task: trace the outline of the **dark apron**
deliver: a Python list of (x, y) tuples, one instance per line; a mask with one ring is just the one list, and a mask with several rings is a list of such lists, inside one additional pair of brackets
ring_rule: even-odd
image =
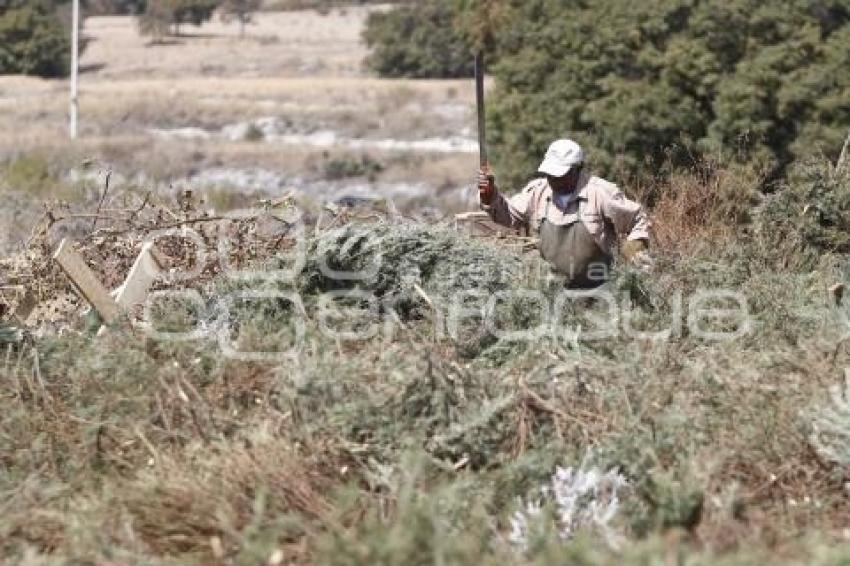
[(572, 289), (593, 289), (605, 283), (612, 263), (611, 257), (603, 251), (580, 220), (583, 202), (579, 201), (579, 212), (572, 220), (563, 225), (557, 225), (548, 221), (548, 202), (544, 217), (539, 226), (539, 248), (541, 255), (551, 266), (555, 273), (565, 278), (565, 287)]

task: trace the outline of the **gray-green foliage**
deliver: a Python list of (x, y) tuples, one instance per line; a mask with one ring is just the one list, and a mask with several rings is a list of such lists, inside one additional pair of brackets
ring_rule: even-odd
[(829, 402), (815, 408), (810, 412), (808, 422), (810, 440), (813, 446), (824, 459), (840, 466), (845, 470), (850, 469), (850, 382), (847, 382), (843, 388), (837, 386), (832, 389)]
[[(818, 262), (780, 257), (775, 247), (797, 255), (801, 248), (782, 248), (768, 231), (743, 231), (687, 257), (660, 257), (652, 275), (620, 267), (610, 287), (630, 305), (634, 325), (648, 331), (664, 328), (675, 315), (675, 294), (682, 291), (686, 303), (699, 288), (735, 290), (746, 297), (754, 324), (747, 335), (733, 341), (710, 341), (686, 330), (668, 341), (620, 334), (605, 340), (534, 340), (522, 347), (498, 339), (463, 351), (435, 330), (445, 298), (458, 291), (551, 290), (538, 283), (519, 252), (505, 241), (481, 242), (438, 227), (372, 223), (340, 226), (307, 238), (307, 263), (295, 282), (216, 281), (208, 298), (213, 304), (235, 289), (298, 291), (306, 311), (304, 345), (288, 361), (259, 363), (224, 358), (215, 335), (196, 341), (174, 341), (116, 330), (98, 338), (74, 334), (8, 347), (0, 361), (0, 376), (7, 387), (0, 399), (0, 489), (5, 512), (0, 519), (0, 550), (13, 561), (31, 554), (66, 562), (279, 562), (337, 564), (453, 563), (468, 564), (656, 563), (672, 553), (687, 564), (762, 564), (793, 556), (806, 563), (838, 563), (847, 553), (827, 537), (846, 523), (847, 398), (844, 390), (826, 398), (850, 362), (846, 342), (848, 308), (824, 303), (824, 281), (850, 282), (845, 257), (811, 244)], [(602, 470), (617, 470), (630, 484), (611, 526), (627, 540), (616, 553), (597, 537), (582, 535), (568, 542), (546, 529), (524, 552), (507, 543), (510, 519), (522, 502), (538, 496), (558, 466), (576, 466), (583, 461)], [(371, 292), (398, 315), (395, 332), (361, 340), (336, 339), (320, 331), (317, 309), (323, 292), (355, 289)], [(233, 340), (250, 351), (250, 340), (288, 339), (297, 308), (284, 300), (232, 305)], [(832, 170), (824, 166), (792, 182), (778, 197), (805, 194)], [(198, 315), (164, 303), (166, 330), (197, 324)], [(536, 324), (528, 309), (506, 300), (505, 321), (517, 326)], [(564, 324), (589, 324), (594, 305), (586, 302), (564, 314)], [(841, 202), (842, 185), (826, 183), (816, 190), (820, 202)], [(289, 266), (292, 257), (280, 256), (269, 267)]]
[(69, 71), (70, 53), (69, 33), (64, 28), (57, 14), (57, 5), (65, 3), (49, 0), (35, 0), (27, 2), (16, 0), (2, 0), (0, 4), (0, 74), (24, 74), (48, 77), (57, 77), (66, 75)]
[(20, 342), (23, 338), (23, 334), (21, 330), (12, 326), (0, 325), (0, 345), (14, 344)]
[(850, 168), (845, 165), (838, 169), (813, 160), (797, 164), (790, 172), (788, 181), (784, 182), (775, 194), (770, 194), (756, 216), (755, 230), (767, 244), (763, 252), (767, 256), (790, 258), (812, 268), (825, 253), (846, 254), (850, 251), (850, 180)]

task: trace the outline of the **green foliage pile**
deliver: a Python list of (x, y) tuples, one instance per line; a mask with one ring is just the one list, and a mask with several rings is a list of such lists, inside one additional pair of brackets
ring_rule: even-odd
[(470, 45), (454, 29), (454, 12), (448, 0), (426, 0), (408, 5), (403, 5), (386, 12), (377, 10), (369, 15), (363, 37), (372, 52), (366, 62), (368, 67), (383, 77), (440, 78), (471, 77), (473, 73)]
[(2, 0), (0, 4), (0, 74), (23, 74), (47, 77), (63, 77), (69, 72), (70, 62), (70, 35), (63, 26), (57, 13), (57, 5), (66, 3), (52, 0)]
[(824, 253), (850, 254), (850, 179), (850, 168), (846, 164), (840, 168), (825, 167), (817, 162), (810, 161), (800, 164), (792, 170), (782, 189), (768, 199), (759, 212), (756, 228), (768, 237), (775, 238), (778, 243), (773, 249), (773, 254), (796, 258), (808, 267), (815, 266)]

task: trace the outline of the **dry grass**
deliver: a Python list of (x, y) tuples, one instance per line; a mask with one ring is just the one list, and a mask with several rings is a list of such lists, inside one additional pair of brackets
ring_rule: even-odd
[[(87, 20), (87, 33), (94, 39), (83, 56), (84, 73), (81, 78), (81, 139), (71, 153), (97, 159), (126, 175), (151, 172), (154, 179), (176, 176), (205, 163), (186, 163), (175, 168), (167, 157), (201, 151), (220, 167), (230, 166), (229, 157), (239, 155), (237, 166), (251, 165), (254, 151), (254, 166), (300, 174), (301, 155), (311, 152), (296, 146), (232, 145), (225, 140), (211, 140), (198, 149), (195, 143), (170, 141), (151, 136), (150, 129), (197, 127), (216, 133), (224, 126), (274, 116), (292, 124), (296, 132), (331, 130), (346, 138), (381, 140), (391, 138), (410, 140), (465, 135), (472, 131), (473, 88), (469, 81), (395, 81), (365, 77), (358, 67), (366, 49), (359, 42), (359, 33), (368, 8), (352, 8), (322, 16), (313, 11), (259, 14), (254, 29), (258, 37), (274, 33), (280, 35), (278, 42), (238, 41), (236, 27), (212, 22), (180, 39), (181, 44), (151, 47), (137, 34), (132, 17), (100, 17)], [(11, 111), (0, 113), (0, 159), (28, 152), (58, 153), (66, 144), (67, 82), (0, 76), (0, 107)], [(432, 181), (413, 172), (405, 181)], [(393, 171), (393, 179), (403, 179), (403, 169)], [(270, 156), (277, 155), (281, 163), (277, 167)], [(342, 148), (329, 147), (331, 154)]]
[[(428, 108), (441, 104), (451, 104), (460, 111), (459, 130), (471, 112), (471, 88), (463, 81), (435, 81), (419, 83), (362, 78), (340, 79), (206, 79), (199, 78), (178, 80), (140, 80), (83, 84), (81, 98), (81, 118), (85, 137), (121, 134), (134, 134), (145, 138), (150, 128), (196, 127), (213, 128), (267, 116), (280, 116), (313, 129), (327, 128), (336, 129), (353, 137), (418, 139), (449, 134), (460, 135), (461, 131), (445, 132), (445, 120), (429, 119)], [(7, 83), (0, 79), (0, 85), (9, 100), (15, 100), (14, 113), (5, 115), (6, 132), (0, 142), (7, 152), (22, 142), (27, 147), (52, 138), (62, 140), (67, 106), (63, 91), (52, 85), (13, 80)], [(14, 130), (26, 124), (30, 124), (27, 130)]]
[(757, 173), (736, 168), (724, 168), (709, 164), (699, 170), (676, 172), (653, 185), (635, 189), (638, 198), (650, 206), (653, 225), (653, 241), (655, 246), (664, 253), (690, 255), (702, 249), (726, 245), (749, 219), (752, 207), (760, 201), (759, 187), (762, 177)]
[(367, 8), (353, 7), (344, 11), (332, 10), (325, 16), (310, 10), (283, 13), (265, 12), (257, 15), (255, 23), (247, 27), (247, 38), (239, 40), (239, 25), (225, 24), (215, 19), (198, 28), (188, 26), (183, 28), (181, 37), (168, 39), (165, 44), (151, 46), (149, 38), (139, 36), (135, 20), (128, 17), (96, 17), (87, 19), (85, 34), (93, 39), (84, 55), (82, 63), (90, 71), (83, 77), (110, 80), (136, 79), (143, 76), (182, 78), (189, 76), (251, 77), (264, 76), (355, 76), (361, 74), (361, 62), (367, 51), (360, 41), (360, 31), (368, 12)]
[[(221, 135), (222, 128), (268, 117), (276, 118), (300, 135), (331, 130), (343, 139), (368, 140), (441, 138), (473, 135), (473, 86), (467, 81), (425, 81), (385, 80), (364, 76), (358, 68), (364, 49), (359, 44), (359, 30), (368, 9), (354, 8), (324, 16), (312, 11), (259, 14), (253, 37), (239, 42), (236, 28), (216, 21), (189, 32), (179, 45), (149, 46), (137, 35), (132, 18), (112, 17), (88, 19), (87, 32), (94, 40), (82, 57), (85, 70), (81, 78), (81, 139), (70, 145), (67, 140), (67, 82), (0, 76), (0, 111), (0, 137), (0, 166), (31, 155), (43, 157), (56, 167), (55, 191), (39, 190), (46, 198), (70, 194), (65, 173), (90, 161), (89, 169), (109, 170), (171, 196), (169, 186), (210, 169), (250, 172), (259, 169), (299, 181), (293, 186), (311, 198), (314, 182), (324, 180), (325, 164), (331, 160), (369, 158), (381, 165), (381, 171), (367, 179), (341, 179), (338, 192), (346, 193), (345, 184), (371, 184), (380, 193), (388, 185), (424, 185), (430, 188), (414, 204), (451, 211), (467, 207), (458, 188), (468, 186), (476, 165), (474, 155), (372, 149), (352, 150), (341, 144), (321, 147), (284, 143), (230, 141)], [(22, 216), (9, 210), (0, 215), (9, 237), (3, 240), (3, 249), (10, 250), (26, 235), (21, 227), (33, 222), (39, 204), (33, 201)], [(230, 194), (234, 187), (210, 187), (215, 207), (250, 204), (256, 194)], [(176, 129), (198, 127), (210, 133), (209, 139), (166, 138), (152, 133), (154, 129)], [(26, 200), (29, 193), (22, 187), (4, 187), (17, 191), (6, 199)], [(270, 33), (281, 35), (279, 42), (259, 42), (257, 37)], [(318, 65), (295, 63), (321, 61)]]

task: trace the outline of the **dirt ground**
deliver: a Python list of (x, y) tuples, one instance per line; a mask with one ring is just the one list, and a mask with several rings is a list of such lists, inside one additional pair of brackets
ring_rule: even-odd
[(358, 76), (363, 75), (361, 62), (368, 52), (360, 40), (360, 33), (368, 11), (363, 8), (347, 8), (322, 15), (314, 10), (260, 13), (246, 28), (246, 37), (239, 38), (239, 26), (235, 23), (224, 23), (217, 17), (199, 28), (188, 26), (181, 29), (181, 37), (171, 38), (158, 45), (151, 45), (149, 38), (139, 37), (134, 19), (125, 17), (97, 17), (86, 20), (86, 34), (92, 38), (82, 61), (83, 68), (99, 79), (130, 80), (147, 77), (184, 79), (193, 76), (215, 76), (233, 78), (257, 77)]
[[(369, 8), (346, 8), (323, 15), (313, 10), (260, 13), (241, 39), (238, 25), (214, 20), (200, 27), (184, 27), (180, 36), (156, 45), (139, 35), (133, 17), (92, 17), (85, 21), (85, 35), (89, 40), (81, 59), (80, 96), (80, 139), (72, 144), (67, 135), (68, 81), (11, 76), (0, 77), (0, 164), (34, 156), (49, 164), (51, 175), (59, 177), (62, 197), (96, 194), (106, 172), (111, 170), (114, 189), (129, 186), (168, 193), (183, 187), (204, 193), (220, 208), (243, 205), (250, 199), (291, 189), (314, 198), (332, 200), (347, 196), (392, 197), (408, 209), (423, 206), (448, 212), (470, 207), (470, 184), (476, 165), (474, 130), (474, 86), (471, 80), (423, 81), (377, 79), (362, 67), (367, 50), (359, 39)], [(39, 209), (38, 201), (56, 190), (39, 190), (38, 198), (0, 168), (0, 189), (10, 194), (0, 220), (9, 236), (3, 248), (19, 240), (20, 225), (29, 222), (23, 208)]]

